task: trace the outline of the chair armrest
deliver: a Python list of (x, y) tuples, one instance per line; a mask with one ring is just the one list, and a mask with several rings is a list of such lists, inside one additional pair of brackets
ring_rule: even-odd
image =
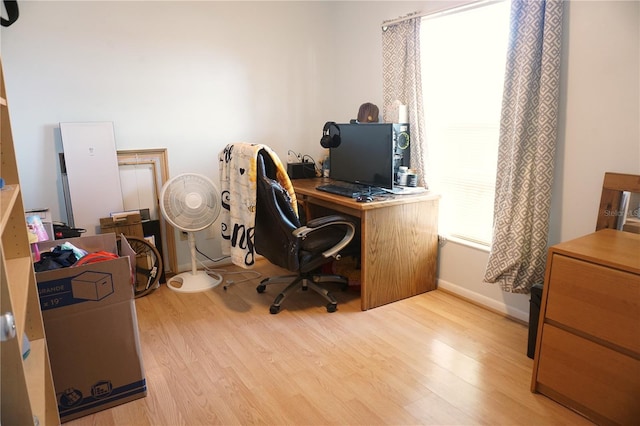
[(353, 223), (349, 219), (344, 216), (335, 214), (333, 215), (329, 215), (321, 217), (310, 219), (305, 225), (306, 227), (311, 228), (316, 228), (325, 226), (328, 224), (339, 222), (343, 222), (347, 221)]
[(312, 233), (327, 227), (331, 227), (339, 225), (343, 225), (347, 227), (347, 231), (342, 239), (335, 245), (322, 253), (325, 258), (332, 257), (339, 259), (339, 252), (346, 247), (353, 238), (355, 234), (355, 227), (352, 221), (343, 216), (337, 215), (330, 215), (310, 220), (305, 226), (303, 226), (298, 228), (293, 231), (293, 235), (297, 238), (303, 239)]

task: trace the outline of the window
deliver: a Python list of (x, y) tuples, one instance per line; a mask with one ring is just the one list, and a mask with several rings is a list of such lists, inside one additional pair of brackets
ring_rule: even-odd
[(430, 188), (442, 194), (440, 214), (440, 228), (443, 235), (489, 247), (492, 238), (493, 208), (501, 106), (509, 27), (509, 0), (496, 3), (488, 3), (425, 17), (421, 26), (421, 58), (425, 124), (427, 180)]

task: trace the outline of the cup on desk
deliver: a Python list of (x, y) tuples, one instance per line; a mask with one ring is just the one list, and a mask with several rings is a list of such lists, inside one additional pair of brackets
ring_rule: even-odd
[(406, 186), (412, 187), (416, 187), (417, 185), (417, 175), (415, 172), (411, 171), (409, 171), (406, 176), (406, 182), (407, 180)]
[(406, 186), (407, 184), (408, 167), (404, 166), (400, 166), (398, 172), (397, 177), (397, 181), (398, 185), (402, 186)]
[(322, 162), (322, 176), (326, 178), (328, 178), (330, 175), (330, 168), (329, 157), (325, 157), (325, 158)]

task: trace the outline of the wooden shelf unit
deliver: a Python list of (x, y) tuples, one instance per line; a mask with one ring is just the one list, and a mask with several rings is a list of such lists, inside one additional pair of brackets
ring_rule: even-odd
[[(0, 423), (4, 425), (26, 425), (30, 424), (49, 425), (60, 424), (54, 387), (32, 260), (11, 128), (2, 67), (0, 61), (0, 107), (1, 111), (0, 134), (0, 176), (5, 180), (5, 186), (0, 192), (0, 279), (1, 283), (0, 302), (0, 314), (12, 313), (15, 324), (15, 336), (1, 343), (0, 387), (2, 391), (0, 398)], [(22, 356), (24, 334), (29, 339), (30, 351), (25, 360)]]

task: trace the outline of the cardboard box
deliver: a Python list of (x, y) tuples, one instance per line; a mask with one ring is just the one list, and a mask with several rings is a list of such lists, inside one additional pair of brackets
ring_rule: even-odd
[[(133, 290), (130, 278), (130, 264), (128, 256), (91, 264), (36, 273), (40, 301), (52, 371), (61, 421), (64, 422), (146, 396), (147, 391), (140, 346)], [(115, 233), (38, 243), (40, 250), (45, 251), (67, 241), (79, 248), (92, 252), (103, 250), (117, 253)]]
[(141, 218), (141, 213), (132, 213), (126, 215), (120, 216), (100, 218), (100, 231), (102, 234), (114, 232), (117, 235), (123, 234), (127, 236), (131, 235), (136, 237), (143, 238), (144, 236)]

